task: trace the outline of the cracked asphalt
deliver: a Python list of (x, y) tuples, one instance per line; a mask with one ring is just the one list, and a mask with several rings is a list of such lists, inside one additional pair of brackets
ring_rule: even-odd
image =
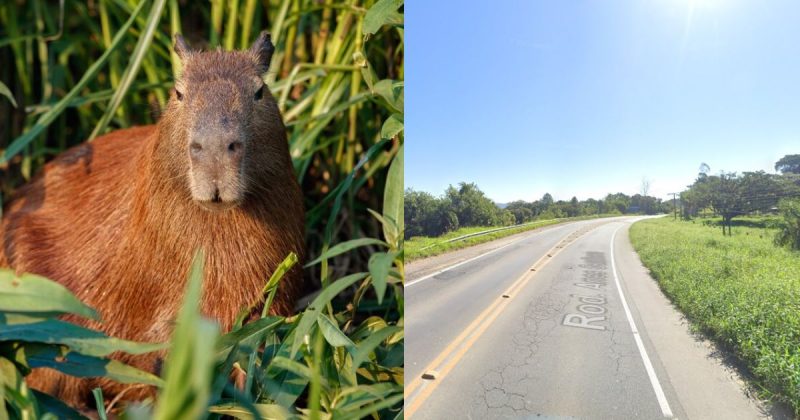
[[(627, 228), (636, 218), (620, 218), (603, 221), (575, 222), (525, 236), (502, 250), (406, 288), (406, 386), (424, 371), (473, 320), (541, 257), (571, 233), (595, 226), (558, 253), (521, 288), (492, 323), (466, 350), (453, 369), (445, 376), (420, 382), (432, 389), (410, 415), (422, 419), (465, 418), (665, 418), (665, 410), (657, 397), (622, 304), (613, 275), (610, 252), (612, 235), (618, 230), (614, 243), (616, 269), (623, 292), (668, 407), (675, 418), (760, 418), (772, 416), (759, 402), (749, 397), (738, 375), (713, 355), (713, 347), (692, 335), (685, 321), (664, 296), (639, 261), (627, 238)], [(410, 280), (420, 276), (412, 263), (408, 267)], [(420, 394), (412, 393), (406, 400), (407, 407)]]

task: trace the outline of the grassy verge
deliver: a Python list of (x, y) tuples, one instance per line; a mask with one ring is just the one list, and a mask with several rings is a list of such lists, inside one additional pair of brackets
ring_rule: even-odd
[(732, 350), (748, 367), (767, 396), (790, 403), (796, 412), (800, 416), (800, 255), (775, 246), (773, 240), (775, 231), (767, 219), (750, 218), (734, 227), (732, 236), (724, 236), (713, 223), (675, 221), (669, 218), (642, 220), (631, 228), (630, 236), (634, 247), (666, 293), (694, 324), (723, 346)]
[(503, 230), (452, 242), (446, 241), (462, 236), (498, 228), (499, 227), (464, 227), (438, 237), (414, 237), (404, 242), (406, 262), (427, 257), (433, 256), (487, 242), (504, 237), (550, 225), (572, 221), (584, 220), (605, 217), (614, 217), (620, 215), (602, 215), (598, 216), (587, 216), (542, 220), (520, 225), (514, 228)]

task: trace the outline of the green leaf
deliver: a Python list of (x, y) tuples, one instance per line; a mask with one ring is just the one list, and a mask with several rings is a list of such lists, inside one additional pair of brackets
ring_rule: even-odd
[(372, 92), (380, 96), (393, 113), (403, 113), (404, 109), (404, 82), (400, 81), (396, 81), (388, 79), (384, 79), (375, 84), (372, 89)]
[(381, 138), (388, 139), (392, 139), (397, 135), (404, 130), (403, 114), (394, 113), (389, 117), (385, 120), (381, 130)]
[(37, 402), (35, 397), (25, 383), (23, 376), (17, 369), (13, 362), (0, 356), (0, 389), (0, 414), (4, 414), (8, 417), (5, 411), (6, 405), (10, 408), (13, 414), (19, 415), (12, 418), (33, 419), (38, 418), (37, 407)]
[(216, 351), (217, 357), (224, 357), (236, 345), (243, 342), (252, 340), (257, 341), (266, 334), (273, 331), (278, 327), (285, 323), (284, 318), (280, 317), (265, 317), (249, 323), (239, 329), (223, 335), (219, 340)]
[(340, 329), (328, 316), (322, 313), (319, 313), (317, 319), (317, 323), (324, 337), (329, 344), (334, 347), (345, 347), (349, 350), (355, 350), (355, 345)]
[(357, 344), (355, 353), (353, 356), (353, 369), (358, 369), (363, 363), (369, 359), (369, 355), (385, 340), (390, 336), (395, 333), (402, 330), (402, 328), (393, 326), (388, 326), (386, 327), (374, 332), (365, 339)]
[(303, 378), (303, 379), (310, 380), (312, 373), (311, 369), (307, 366), (294, 360), (280, 356), (276, 356), (270, 365), (289, 372), (290, 372)]
[(361, 72), (362, 78), (367, 85), (370, 91), (372, 91), (375, 83), (379, 80), (377, 75), (370, 63), (367, 59), (365, 53), (362, 51), (358, 51), (353, 54), (353, 63), (361, 68)]
[[(282, 369), (277, 365), (272, 364), (273, 360), (278, 357), (287, 358), (291, 351), (291, 345), (294, 341), (296, 334), (296, 328), (285, 337), (283, 344), (278, 349), (275, 355), (271, 357), (271, 352), (265, 351), (265, 358), (262, 362), (262, 365), (268, 365), (265, 373), (257, 368), (254, 372), (263, 388), (270, 399), (282, 406), (287, 407), (294, 405), (297, 399), (304, 391), (309, 383), (309, 379), (295, 374), (286, 370)], [(297, 353), (294, 358), (301, 358), (303, 354)]]
[(1, 312), (0, 310), (0, 325), (12, 325), (29, 324), (39, 322), (46, 320), (51, 317), (57, 315), (53, 313), (47, 314), (29, 314), (11, 313)]
[(43, 321), (25, 324), (4, 325), (0, 333), (0, 341), (20, 341), (33, 343), (56, 344), (67, 346), (73, 351), (81, 353), (88, 356), (103, 357), (117, 351), (121, 351), (131, 354), (139, 354), (151, 352), (165, 348), (166, 344), (141, 343), (110, 337), (99, 331), (89, 329), (67, 322), (55, 319), (50, 319)]
[(14, 108), (17, 108), (17, 104), (14, 98), (13, 94), (5, 84), (1, 81), (0, 82), (0, 95), (4, 96), (10, 101)]
[(384, 235), (395, 251), (400, 249), (403, 236), (404, 226), (404, 163), (404, 147), (402, 144), (398, 150), (389, 170), (384, 191), (384, 202), (383, 215), (384, 219), (394, 222), (394, 227), (387, 223), (383, 223)]
[(350, 417), (348, 414), (361, 408), (370, 403), (382, 400), (389, 397), (393, 394), (402, 393), (402, 387), (392, 383), (375, 383), (377, 384), (361, 385), (343, 388), (337, 396), (336, 407), (334, 413), (334, 417)]
[(370, 35), (376, 33), (384, 24), (402, 24), (403, 20), (403, 15), (398, 12), (399, 7), (403, 4), (403, 0), (378, 0), (367, 12), (364, 18), (363, 27), (363, 31), (365, 35)]
[(388, 275), (396, 255), (392, 252), (386, 253), (381, 252), (372, 254), (368, 262), (368, 266), (370, 274), (372, 277), (372, 283), (377, 295), (378, 303), (381, 304), (385, 293)]
[[(239, 419), (244, 419), (249, 420), (253, 418), (251, 411), (241, 405), (234, 402), (228, 402), (209, 407), (209, 412), (216, 414), (230, 416)], [(253, 404), (261, 418), (268, 419), (295, 419), (300, 417), (293, 414), (285, 408), (277, 404)]]
[(388, 247), (387, 243), (378, 239), (368, 238), (360, 238), (340, 243), (332, 247), (311, 262), (305, 265), (306, 268), (317, 264), (325, 259), (329, 259), (333, 257), (344, 253), (359, 247), (371, 245), (380, 245)]
[(43, 392), (32, 390), (36, 398), (40, 408), (43, 412), (53, 414), (59, 419), (82, 420), (87, 420), (89, 419), (60, 400)]
[(381, 410), (394, 406), (394, 405), (402, 402), (404, 397), (401, 391), (398, 394), (384, 399), (379, 400), (373, 404), (365, 406), (359, 410), (350, 412), (347, 413), (347, 418), (363, 418), (373, 413), (379, 412)]
[(311, 328), (314, 324), (321, 310), (337, 295), (345, 289), (356, 282), (366, 278), (367, 273), (355, 273), (342, 278), (334, 282), (322, 290), (302, 315), (294, 332), (295, 334), (290, 353), (292, 358), (300, 347), (310, 334)]
[(172, 340), (172, 346), (165, 365), (165, 385), (159, 396), (159, 402), (153, 419), (202, 418), (206, 412), (210, 402), (210, 394), (215, 356), (214, 349), (219, 335), (217, 325), (201, 317), (199, 311), (203, 276), (204, 252), (198, 251), (192, 264), (183, 305), (179, 313)]
[(138, 383), (159, 386), (163, 385), (161, 379), (151, 373), (140, 370), (119, 361), (86, 355), (71, 351), (59, 346), (35, 344), (22, 347), (19, 351), (21, 360), (30, 368), (48, 367), (72, 376), (81, 377), (105, 377), (123, 383)]
[(290, 252), (288, 256), (280, 263), (271, 276), (264, 288), (261, 294), (269, 293), (262, 310), (261, 316), (262, 318), (266, 317), (271, 306), (278, 289), (279, 282), (288, 271), (297, 264), (299, 260), (297, 255), (294, 252)]
[(95, 407), (99, 408), (97, 409), (99, 420), (107, 420), (107, 416), (105, 410), (106, 409), (100, 409), (105, 407), (103, 395), (102, 393), (102, 389), (98, 387), (98, 388), (93, 389), (92, 393), (95, 399)]
[(7, 312), (32, 313), (43, 315), (51, 314), (56, 315), (70, 313), (93, 319), (99, 319), (96, 311), (81, 302), (64, 286), (40, 276), (29, 274), (24, 274), (18, 277), (11, 269), (0, 269), (0, 311)]

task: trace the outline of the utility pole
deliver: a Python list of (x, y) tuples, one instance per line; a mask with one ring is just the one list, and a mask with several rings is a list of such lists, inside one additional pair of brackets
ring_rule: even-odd
[(676, 197), (678, 193), (668, 193), (672, 195), (673, 195), (673, 205), (674, 219), (677, 220), (677, 212)]

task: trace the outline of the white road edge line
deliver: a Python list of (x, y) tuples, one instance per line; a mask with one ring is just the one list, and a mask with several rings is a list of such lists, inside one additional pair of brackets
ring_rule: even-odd
[[(440, 274), (481, 258), (501, 250), (516, 243), (529, 238), (531, 235), (527, 235), (524, 237), (479, 255), (447, 267), (406, 283), (403, 288), (406, 288)], [(565, 224), (561, 226), (557, 226), (558, 229), (572, 224)], [(541, 233), (542, 231), (533, 230), (531, 233)]]
[(670, 408), (662, 387), (658, 379), (652, 364), (648, 356), (632, 316), (622, 289), (617, 273), (614, 254), (614, 242), (617, 233), (624, 225), (617, 228), (612, 235), (610, 245), (611, 250), (610, 255), (613, 275), (626, 316), (630, 326), (641, 357), (660, 406), (663, 416), (667, 418), (672, 418), (673, 414)]
[(466, 260), (434, 272), (432, 273), (406, 283), (404, 287), (408, 287), (420, 282), (428, 279), (440, 274), (458, 267), (496, 252), (499, 251), (524, 239), (528, 239), (526, 237), (499, 247), (487, 252)]

